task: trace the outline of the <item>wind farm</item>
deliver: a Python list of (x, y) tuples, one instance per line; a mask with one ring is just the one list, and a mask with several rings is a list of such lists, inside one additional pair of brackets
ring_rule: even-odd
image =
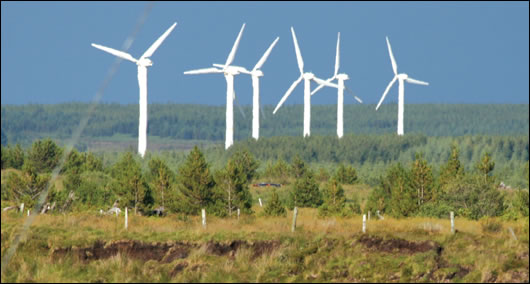
[[(2, 2), (1, 211), (1, 282), (118, 282), (255, 283), (344, 282), (529, 283), (529, 196), (528, 17), (528, 2), (447, 3), (398, 2), (378, 3), (338, 2), (154, 2), (48, 3)], [(220, 73), (224, 76), (189, 76)], [(405, 120), (405, 83), (407, 88)]]

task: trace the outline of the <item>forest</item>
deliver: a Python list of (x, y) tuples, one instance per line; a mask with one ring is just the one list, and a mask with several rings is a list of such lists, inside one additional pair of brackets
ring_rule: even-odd
[[(529, 109), (527, 104), (502, 105), (442, 104), (408, 104), (405, 108), (404, 130), (406, 134), (420, 133), (427, 136), (500, 135), (527, 135), (529, 130)], [(28, 146), (36, 139), (49, 137), (60, 141), (70, 138), (89, 108), (87, 103), (48, 104), (1, 105), (1, 123), (2, 145), (20, 143), (24, 146)], [(225, 106), (169, 104), (150, 104), (148, 108), (148, 136), (167, 137), (172, 139), (223, 141), (225, 133)], [(82, 134), (82, 138), (108, 137), (120, 134), (138, 137), (138, 104), (124, 105), (107, 103), (98, 105), (91, 115), (87, 125)], [(375, 111), (375, 105), (347, 104), (344, 108), (344, 133), (352, 135), (396, 133), (397, 121), (397, 104), (388, 104)], [(261, 107), (260, 137), (293, 136), (302, 136), (303, 121), (303, 105), (287, 105), (272, 116), (273, 105)], [(313, 105), (311, 111), (311, 135), (336, 136), (336, 105)], [(251, 138), (252, 113), (251, 106), (242, 106), (240, 111), (234, 106), (234, 137), (235, 141)], [(83, 144), (75, 146), (83, 150)]]

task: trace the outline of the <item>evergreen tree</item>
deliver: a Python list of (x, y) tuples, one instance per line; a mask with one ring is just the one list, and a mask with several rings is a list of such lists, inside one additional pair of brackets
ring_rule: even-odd
[(165, 208), (165, 199), (168, 192), (171, 186), (174, 176), (172, 172), (164, 161), (159, 158), (155, 158), (150, 160), (148, 164), (150, 171), (151, 180), (153, 187), (156, 191), (156, 195), (159, 203)]
[(292, 160), (291, 169), (292, 176), (296, 179), (300, 179), (307, 171), (307, 169), (305, 163), (300, 157), (297, 153)]
[(39, 173), (42, 172), (51, 172), (52, 170), (58, 163), (63, 151), (63, 149), (57, 145), (54, 141), (48, 138), (43, 140), (38, 140), (33, 143), (30, 151), (29, 151), (27, 159), (26, 158), (25, 163), (31, 163), (33, 168)]
[(434, 180), (431, 166), (428, 165), (427, 161), (423, 158), (423, 154), (416, 153), (414, 162), (413, 163), (411, 171), (411, 186), (417, 190), (417, 198), (418, 206), (422, 205), (424, 202), (429, 201), (435, 197), (433, 193), (434, 187)]
[(151, 200), (144, 199), (149, 196), (148, 192), (148, 187), (144, 180), (139, 163), (134, 158), (132, 152), (128, 151), (121, 158), (113, 167), (111, 171), (113, 177), (115, 181), (113, 187), (121, 198), (120, 206), (134, 206), (136, 215), (140, 206), (142, 210), (144, 205), (148, 205)]
[(391, 192), (391, 201), (390, 205), (391, 209), (391, 214), (396, 217), (405, 217), (413, 215), (416, 211), (418, 207), (416, 200), (416, 196), (415, 191), (411, 184), (410, 174), (398, 163), (398, 164), (390, 168), (387, 172), (386, 183), (390, 184)]
[(345, 205), (345, 200), (344, 191), (341, 185), (335, 178), (331, 178), (325, 186), (323, 190), (324, 203), (319, 207), (319, 215), (323, 216), (334, 215), (342, 215)]
[(266, 216), (286, 216), (286, 211), (284, 207), (280, 201), (279, 198), (278, 194), (275, 188), (273, 188), (272, 190), (271, 201), (267, 202), (264, 208), (263, 214)]
[(188, 155), (184, 164), (180, 167), (178, 172), (179, 176), (179, 181), (177, 188), (179, 192), (178, 203), (178, 211), (194, 215), (199, 214), (202, 208), (208, 207), (212, 202), (212, 196), (215, 183), (210, 173), (210, 170), (202, 152), (201, 152), (196, 145)]
[(492, 175), (492, 171), (493, 171), (495, 166), (495, 162), (492, 161), (490, 154), (487, 151), (483, 156), (480, 162), (477, 163), (476, 168), (479, 172), (479, 176), (480, 174), (483, 178), (485, 183), (487, 183), (493, 179)]
[(447, 162), (441, 169), (439, 180), (440, 186), (444, 186), (448, 183), (460, 177), (465, 173), (459, 159), (459, 151), (456, 144), (452, 144), (451, 149), (451, 153), (449, 158)]
[(322, 195), (316, 182), (311, 171), (306, 170), (302, 177), (295, 181), (290, 192), (290, 208), (296, 207), (311, 207), (316, 208), (322, 204)]
[(246, 180), (246, 182), (250, 182), (255, 177), (257, 173), (256, 171), (259, 166), (259, 163), (254, 157), (247, 149), (242, 149), (244, 150), (239, 150), (234, 153), (231, 158), (235, 164), (237, 164), (242, 172)]
[(252, 199), (248, 186), (248, 181), (247, 179), (249, 175), (248, 169), (245, 169), (245, 163), (241, 163), (240, 158), (235, 156), (233, 156), (228, 162), (226, 166), (215, 174), (215, 179), (217, 187), (216, 191), (218, 198), (215, 198), (217, 203), (214, 211), (217, 215), (224, 216), (228, 214), (228, 216), (232, 216), (233, 212), (238, 208), (245, 213), (251, 213)]
[(84, 154), (84, 162), (82, 171), (103, 171), (103, 163), (101, 159), (97, 157), (91, 152), (88, 152)]
[(350, 165), (346, 167), (341, 163), (338, 168), (335, 177), (337, 181), (343, 184), (354, 184), (357, 180), (358, 179), (357, 174), (355, 169)]

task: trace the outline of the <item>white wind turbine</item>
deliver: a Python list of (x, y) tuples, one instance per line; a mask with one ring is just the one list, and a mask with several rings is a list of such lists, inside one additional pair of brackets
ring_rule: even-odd
[[(278, 36), (274, 41), (269, 47), (255, 66), (250, 72), (243, 67), (236, 66), (232, 66), (240, 68), (239, 72), (251, 75), (253, 88), (253, 112), (252, 133), (252, 137), (257, 140), (259, 139), (259, 81), (259, 77), (265, 76), (260, 69), (265, 62), (279, 39)], [(219, 67), (224, 67), (220, 64), (213, 64), (214, 66)]]
[(273, 115), (278, 110), (287, 98), (301, 81), (304, 78), (304, 124), (303, 137), (310, 136), (310, 94), (310, 83), (312, 79), (317, 83), (332, 87), (338, 88), (338, 85), (331, 83), (325, 81), (316, 77), (313, 73), (309, 72), (304, 73), (303, 69), (304, 65), (300, 50), (298, 44), (293, 27), (291, 27), (291, 30), (296, 53), (298, 66), (301, 74), (299, 78), (292, 83), (292, 84), (280, 101), (273, 112)]
[(184, 74), (199, 74), (220, 73), (224, 73), (225, 78), (227, 83), (227, 91), (226, 114), (226, 128), (225, 149), (228, 149), (233, 143), (233, 101), (235, 97), (234, 88), (234, 76), (246, 71), (244, 68), (230, 65), (234, 59), (239, 43), (242, 34), (245, 26), (245, 23), (244, 23), (237, 38), (229, 55), (225, 64), (223, 65), (215, 64), (213, 65), (222, 68), (220, 69), (212, 67), (188, 71), (184, 72)]
[(138, 151), (141, 156), (144, 157), (146, 150), (147, 143), (146, 139), (147, 127), (147, 68), (153, 65), (152, 61), (149, 59), (175, 27), (177, 23), (175, 22), (172, 26), (149, 47), (139, 59), (136, 59), (129, 54), (125, 52), (120, 51), (107, 47), (92, 43), (92, 46), (119, 57), (130, 61), (137, 64), (138, 72), (138, 78), (140, 94), (139, 108), (140, 108), (139, 118)]
[(424, 85), (429, 85), (429, 83), (410, 78), (407, 74), (403, 73), (397, 74), (397, 65), (392, 52), (390, 43), (389, 42), (388, 37), (386, 37), (387, 44), (392, 65), (393, 71), (395, 75), (394, 77), (385, 90), (381, 99), (376, 107), (376, 111), (379, 108), (389, 90), (397, 79), (399, 82), (399, 86), (398, 109), (398, 120), (397, 135), (404, 135), (403, 126), (404, 102), (404, 81), (415, 84)]
[[(343, 104), (344, 98), (343, 94), (345, 88), (344, 81), (349, 79), (348, 75), (344, 73), (338, 74), (339, 67), (340, 61), (339, 57), (340, 43), (340, 33), (339, 31), (338, 36), (336, 51), (335, 71), (333, 76), (325, 81), (329, 83), (335, 79), (339, 80), (338, 81), (338, 92), (337, 115), (337, 133), (339, 139), (343, 136)], [(321, 84), (316, 89), (311, 92), (311, 95), (313, 95), (325, 85)], [(361, 103), (363, 103), (361, 99), (354, 95), (354, 98)]]

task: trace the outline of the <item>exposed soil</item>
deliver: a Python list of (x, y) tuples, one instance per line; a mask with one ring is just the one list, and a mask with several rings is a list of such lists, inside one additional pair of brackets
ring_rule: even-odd
[[(154, 260), (164, 263), (169, 263), (177, 259), (183, 259), (187, 258), (191, 250), (201, 247), (199, 244), (181, 242), (171, 243), (146, 243), (138, 241), (128, 240), (122, 240), (105, 243), (101, 241), (97, 241), (94, 245), (84, 248), (70, 247), (54, 249), (52, 252), (52, 257), (55, 261), (68, 255), (72, 255), (79, 261), (85, 262), (95, 260), (108, 258), (119, 254), (135, 259), (143, 261)], [(266, 253), (270, 253), (281, 245), (279, 241), (261, 241), (250, 243), (246, 241), (237, 240), (224, 243), (210, 241), (204, 245), (207, 253), (218, 255), (227, 255), (234, 257), (236, 252), (241, 248), (248, 248), (252, 250), (252, 254), (251, 259), (255, 259)], [(175, 268), (176, 272), (185, 268), (177, 265)]]
[(395, 238), (386, 240), (380, 237), (371, 235), (366, 235), (362, 234), (358, 239), (358, 243), (359, 242), (371, 250), (393, 253), (398, 252), (398, 253), (411, 254), (432, 250), (436, 250), (437, 253), (440, 254), (443, 248), (435, 242), (431, 241), (417, 242), (412, 242), (402, 239)]

